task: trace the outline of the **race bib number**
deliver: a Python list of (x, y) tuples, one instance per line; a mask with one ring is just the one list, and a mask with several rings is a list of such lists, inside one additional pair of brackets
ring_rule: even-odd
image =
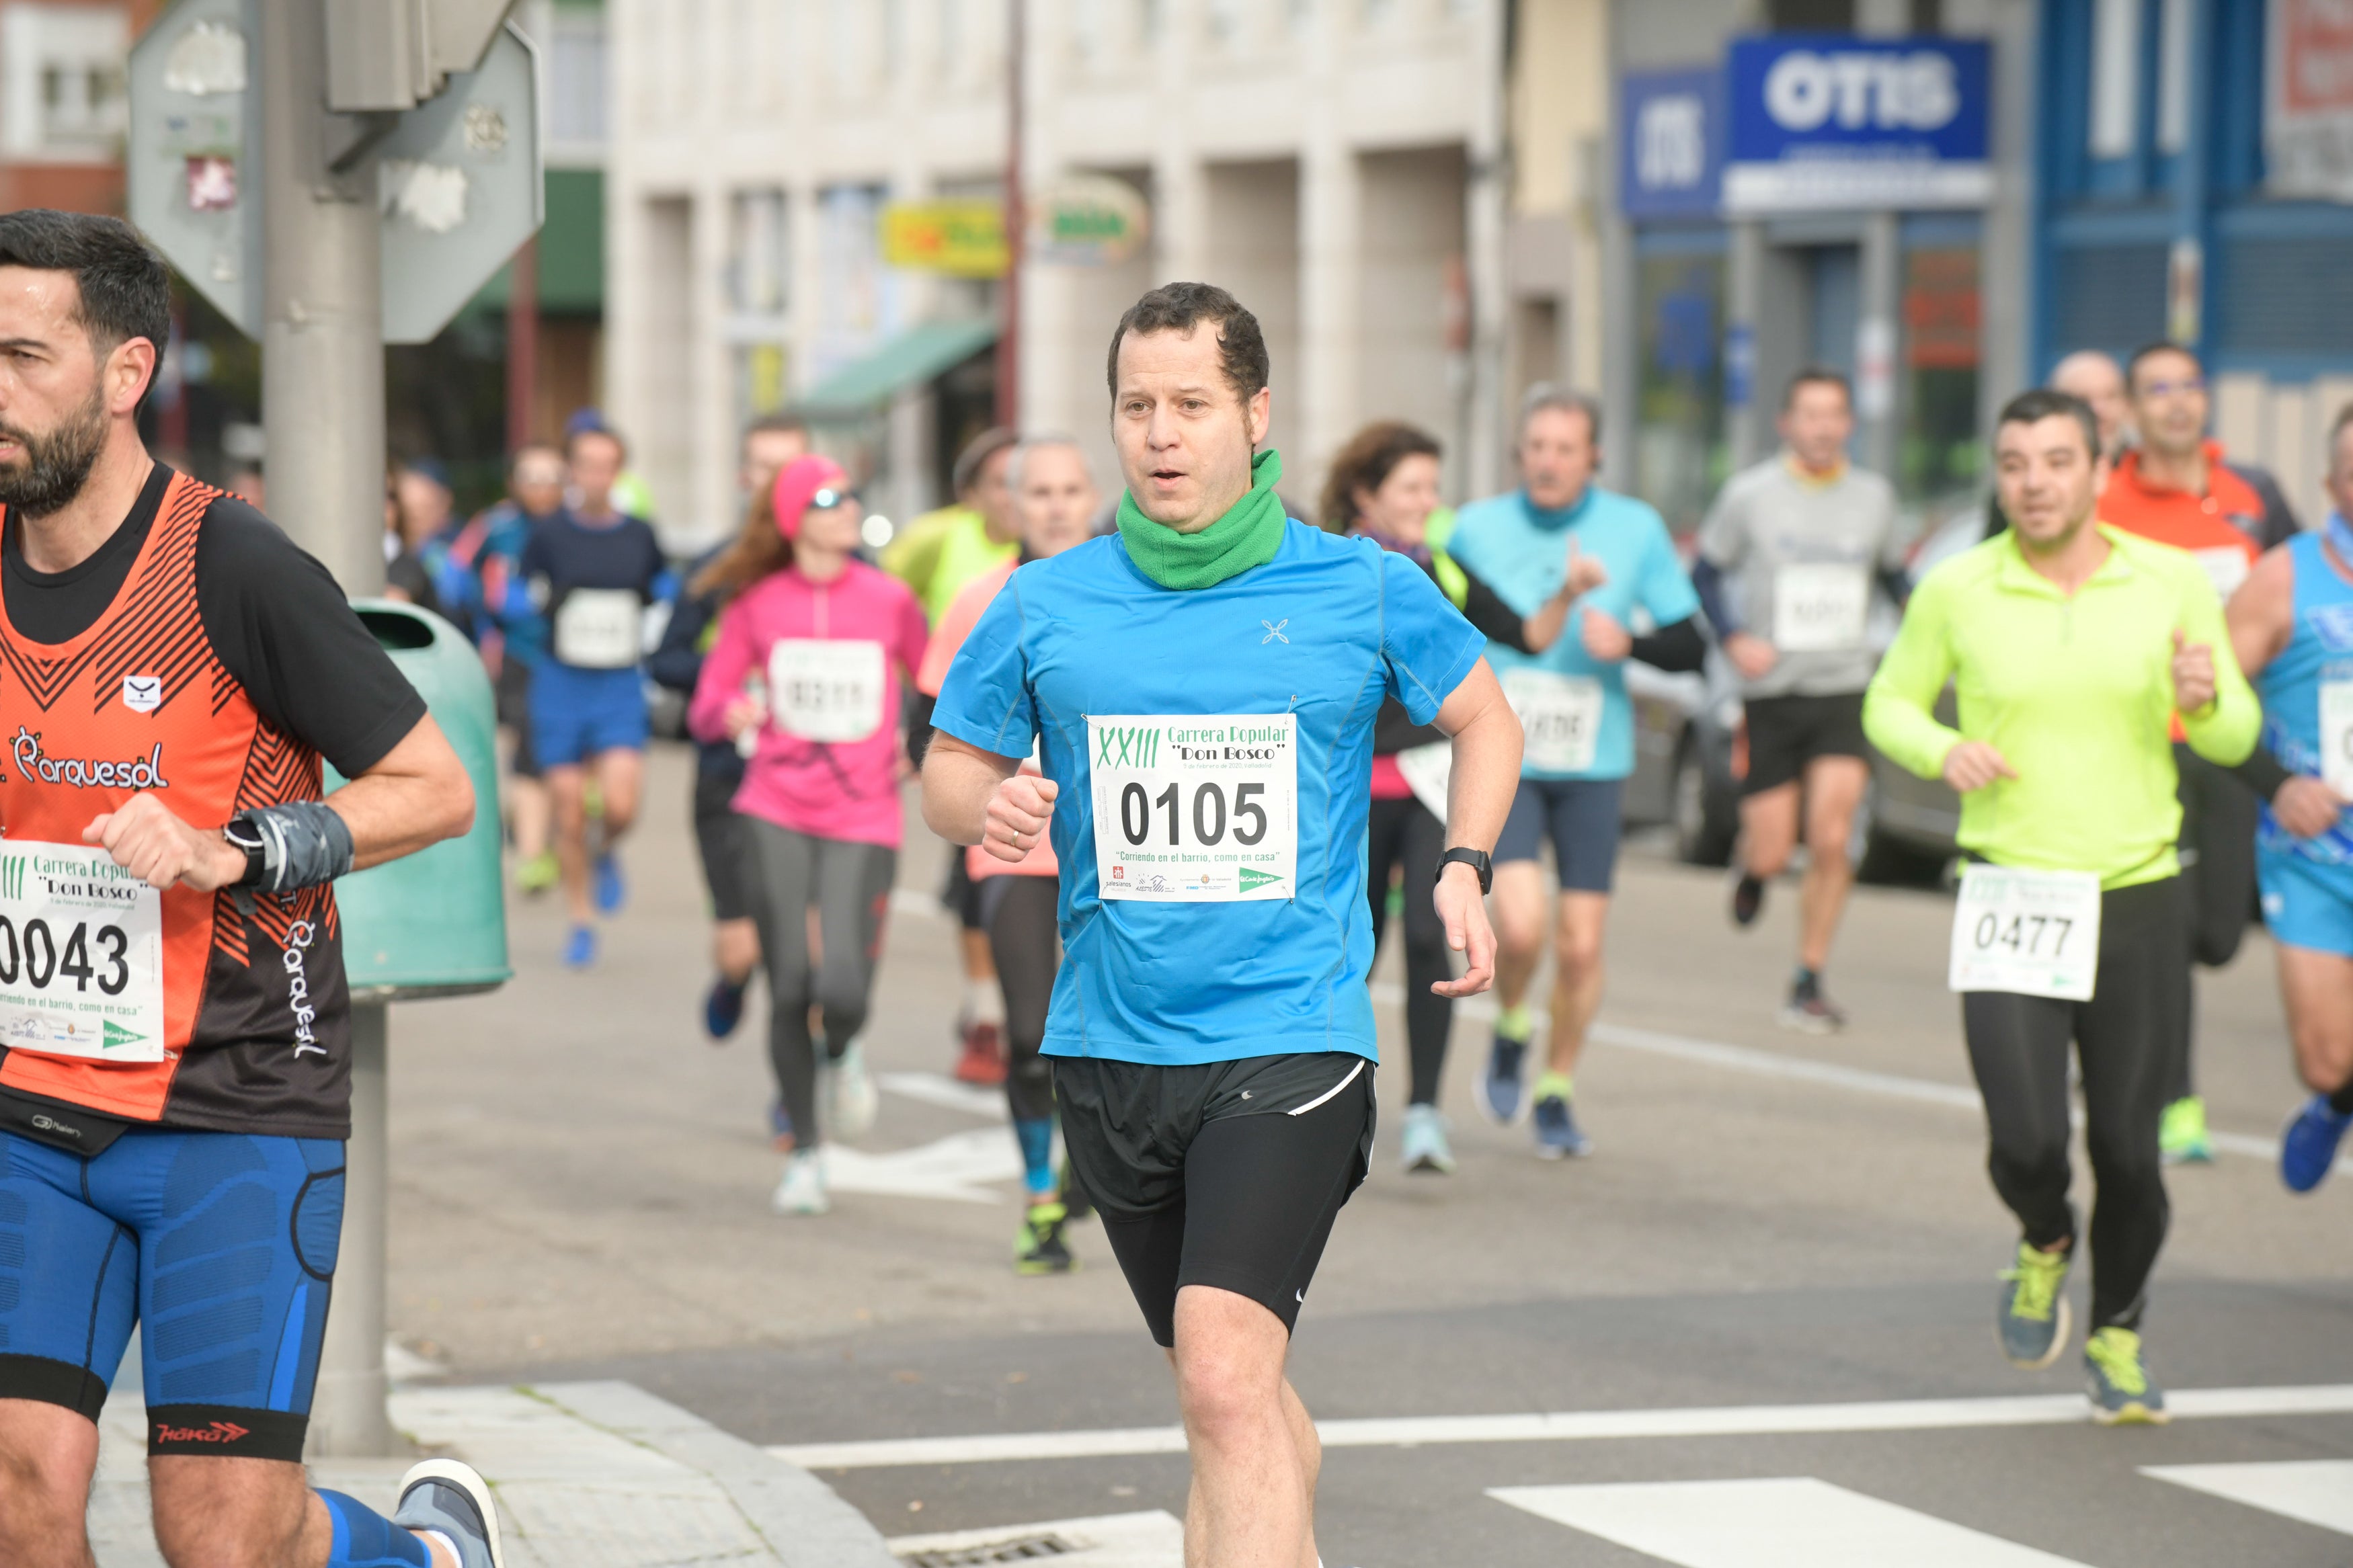
[(1451, 742), (1441, 742), (1403, 750), (1393, 756), (1398, 772), (1418, 800), (1442, 822), (1447, 821), (1452, 749)]
[(554, 651), (559, 662), (580, 668), (622, 668), (636, 665), (641, 654), (642, 608), (638, 595), (630, 590), (581, 589), (570, 593), (556, 610), (553, 626)]
[(2193, 551), (2194, 557), (2208, 576), (2219, 597), (2226, 601), (2247, 578), (2252, 569), (2247, 553), (2235, 546), (2218, 546)]
[(2098, 877), (2085, 872), (2030, 870), (1973, 863), (1964, 870), (1953, 928), (1948, 985), (1955, 992), (1993, 991), (2082, 1002), (2093, 999), (2099, 947), (2101, 898)]
[(773, 722), (785, 732), (812, 742), (849, 742), (866, 740), (881, 726), (885, 687), (885, 653), (881, 642), (816, 639), (781, 639), (773, 645), (769, 658), (768, 688)]
[(2323, 781), (2341, 798), (2353, 798), (2353, 680), (2332, 680), (2322, 682), (2319, 692), (2319, 736), (2321, 744)]
[(1297, 830), (1296, 718), (1285, 715), (1089, 716), (1088, 720), (1099, 896), (1106, 900), (1209, 902), (1290, 899), (1293, 894)]
[(1859, 647), (1863, 643), (1869, 598), (1869, 574), (1862, 565), (1840, 563), (1806, 563), (1783, 566), (1775, 574), (1773, 645), (1782, 652), (1837, 651)]
[(0, 844), (0, 1043), (12, 1050), (119, 1063), (155, 1063), (165, 1058), (161, 892), (115, 864), (105, 849), (27, 842)]
[(1502, 683), (1506, 698), (1523, 725), (1525, 764), (1544, 772), (1573, 773), (1588, 771), (1594, 765), (1604, 707), (1604, 691), (1599, 679), (1522, 668), (1506, 672)]

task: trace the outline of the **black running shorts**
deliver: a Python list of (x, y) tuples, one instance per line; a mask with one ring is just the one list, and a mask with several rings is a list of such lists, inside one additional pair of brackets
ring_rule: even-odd
[(725, 921), (754, 919), (754, 876), (750, 863), (752, 851), (743, 827), (743, 819), (733, 810), (732, 801), (741, 783), (741, 777), (700, 771), (692, 795), (692, 818), (698, 850), (712, 903), (713, 921)]
[(1314, 1053), (1256, 1058), (1198, 1066), (1162, 1067), (1089, 1058), (1055, 1058), (1055, 1086), (1071, 1165), (1099, 1210), (1109, 1241), (1157, 1343), (1173, 1348), (1177, 1292), (1187, 1285), (1210, 1286), (1256, 1300), (1293, 1330), (1337, 1214), (1367, 1173), (1375, 1131), (1374, 1063), (1349, 1053)]
[(1749, 698), (1744, 704), (1748, 766), (1742, 782), (1742, 794), (1748, 796), (1802, 780), (1807, 764), (1819, 757), (1840, 756), (1868, 760), (1870, 752), (1862, 720), (1863, 693)]

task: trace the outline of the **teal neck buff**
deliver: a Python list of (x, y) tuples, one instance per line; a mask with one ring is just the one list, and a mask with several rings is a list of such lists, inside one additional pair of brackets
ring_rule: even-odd
[(1251, 489), (1216, 521), (1194, 533), (1181, 533), (1144, 515), (1130, 494), (1123, 494), (1117, 510), (1117, 525), (1124, 550), (1136, 568), (1162, 587), (1182, 591), (1208, 588), (1270, 561), (1280, 548), (1287, 523), (1284, 510), (1273, 489), (1282, 472), (1279, 453), (1270, 448), (1253, 457)]

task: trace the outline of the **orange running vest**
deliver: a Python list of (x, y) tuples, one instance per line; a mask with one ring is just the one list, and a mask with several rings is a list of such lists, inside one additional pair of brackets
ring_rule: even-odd
[[(37, 644), (19, 636), (0, 600), (0, 837), (80, 847), (85, 826), (145, 789), (186, 823), (213, 831), (243, 809), (322, 797), (319, 752), (264, 720), (208, 641), (200, 615), (195, 565), (199, 533), (218, 490), (175, 474), (122, 588), (94, 625), (66, 644)], [(348, 997), (332, 889), (323, 885), (280, 896), (235, 889), (206, 894), (176, 885), (162, 892), (165, 1056), (160, 1063), (124, 1064), (10, 1050), (0, 1052), (0, 1087), (139, 1122), (291, 1136), (345, 1137), (349, 1125)]]

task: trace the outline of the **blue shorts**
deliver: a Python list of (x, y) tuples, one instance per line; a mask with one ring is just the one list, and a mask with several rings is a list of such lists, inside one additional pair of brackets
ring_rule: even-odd
[(142, 1128), (126, 1131), (100, 1154), (87, 1158), (16, 1135), (0, 1136), (0, 1396), (57, 1404), (96, 1420), (135, 1322), (141, 1323), (150, 1452), (301, 1460), (338, 1251), (344, 1189), (343, 1142)]
[(532, 748), (539, 768), (578, 765), (610, 749), (644, 750), (650, 730), (642, 684), (637, 668), (583, 669), (547, 659), (533, 668), (528, 691)]
[(2257, 878), (2264, 922), (2274, 941), (2285, 945), (2353, 958), (2353, 865), (2331, 867), (2297, 856), (2258, 848), (2256, 858)]
[(1543, 840), (1548, 833), (1555, 850), (1560, 889), (1605, 893), (1611, 889), (1621, 829), (1622, 779), (1556, 780), (1522, 778), (1493, 856), (1495, 864), (1538, 859)]

